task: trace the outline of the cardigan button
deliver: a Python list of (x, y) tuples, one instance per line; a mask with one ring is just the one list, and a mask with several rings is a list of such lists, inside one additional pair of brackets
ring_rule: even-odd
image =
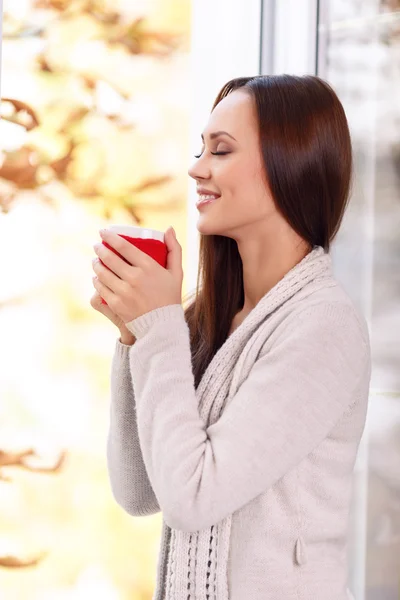
[(295, 550), (295, 558), (298, 565), (302, 565), (307, 563), (307, 553), (305, 544), (301, 537), (300, 537), (296, 539)]

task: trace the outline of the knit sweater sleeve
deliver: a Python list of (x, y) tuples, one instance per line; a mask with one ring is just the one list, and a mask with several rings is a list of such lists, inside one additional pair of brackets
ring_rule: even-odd
[(132, 346), (124, 345), (117, 339), (112, 363), (111, 376), (111, 394), (110, 417), (107, 444), (107, 465), (112, 492), (118, 504), (131, 515), (142, 516), (153, 514), (159, 512), (160, 508), (147, 474), (141, 451), (138, 434), (135, 400), (129, 366), (129, 353)]
[[(158, 498), (165, 522), (171, 527), (185, 531), (196, 531), (211, 526), (237, 510), (272, 486), (319, 445), (357, 399), (370, 376), (370, 357), (369, 342), (352, 308), (338, 303), (322, 303), (305, 309), (274, 333), (274, 341), (258, 359), (217, 422), (206, 427), (199, 414), (191, 362), (189, 331), (181, 305), (171, 305), (150, 311), (126, 325), (138, 339), (130, 353), (130, 365), (136, 397), (139, 436), (144, 460), (151, 484)], [(120, 481), (121, 488), (130, 483)]]

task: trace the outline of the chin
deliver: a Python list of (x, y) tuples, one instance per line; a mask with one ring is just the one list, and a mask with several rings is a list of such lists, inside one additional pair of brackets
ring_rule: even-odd
[(209, 222), (210, 223), (202, 222), (198, 222), (196, 226), (198, 231), (203, 235), (216, 235), (220, 236), (229, 237), (235, 239), (230, 230), (228, 230), (225, 228), (221, 228), (221, 229), (217, 227), (213, 224)]
[(212, 224), (213, 223), (202, 222), (202, 219), (200, 218), (196, 225), (197, 229), (201, 234), (206, 235), (221, 235)]

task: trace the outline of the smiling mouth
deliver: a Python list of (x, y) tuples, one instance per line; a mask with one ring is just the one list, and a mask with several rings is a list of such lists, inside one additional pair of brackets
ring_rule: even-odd
[(196, 203), (196, 207), (199, 208), (206, 205), (210, 204), (214, 202), (220, 198), (220, 196), (209, 195), (205, 195), (199, 194), (199, 199)]
[(215, 193), (207, 191), (199, 190), (197, 193), (200, 199), (210, 199), (219, 198), (220, 196), (220, 194)]

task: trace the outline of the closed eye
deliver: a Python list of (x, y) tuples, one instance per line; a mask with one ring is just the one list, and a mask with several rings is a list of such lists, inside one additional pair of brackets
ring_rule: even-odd
[[(217, 156), (230, 154), (230, 152), (211, 152), (211, 154)], [(195, 155), (196, 160), (197, 159), (201, 157), (203, 153), (198, 154), (200, 155)]]

